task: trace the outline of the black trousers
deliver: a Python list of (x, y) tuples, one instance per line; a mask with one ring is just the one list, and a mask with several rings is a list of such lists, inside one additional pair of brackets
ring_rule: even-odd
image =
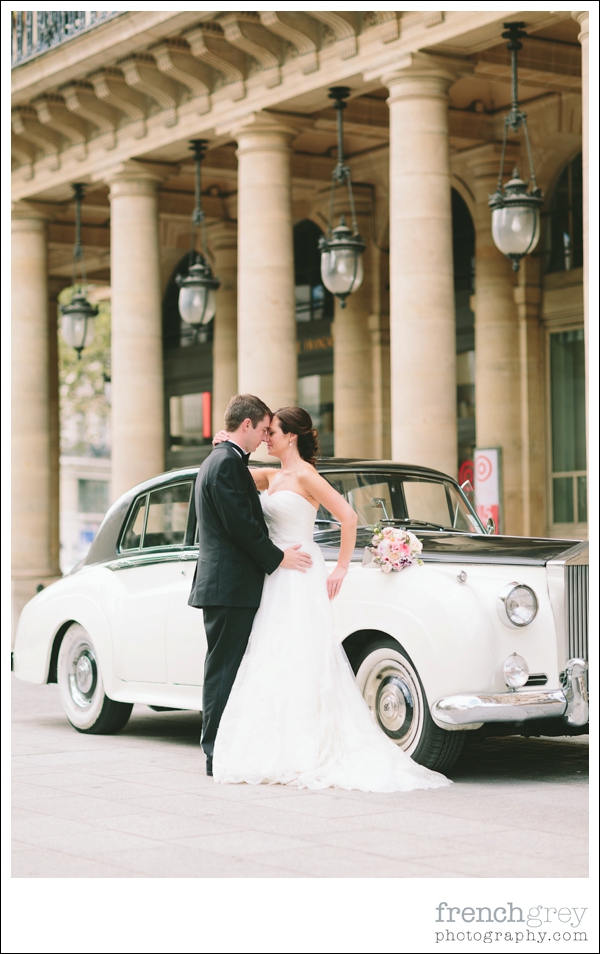
[(201, 745), (207, 757), (212, 759), (215, 740), (221, 717), (229, 696), (245, 651), (258, 607), (242, 607), (210, 606), (203, 608), (204, 623), (208, 647), (205, 663), (204, 674), (202, 728)]

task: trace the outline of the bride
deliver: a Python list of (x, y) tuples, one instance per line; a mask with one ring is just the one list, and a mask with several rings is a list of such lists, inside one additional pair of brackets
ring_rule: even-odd
[[(345, 653), (335, 637), (331, 601), (340, 591), (355, 547), (357, 516), (353, 509), (314, 468), (319, 446), (310, 415), (300, 407), (286, 407), (274, 413), (269, 432), (268, 453), (281, 461), (281, 468), (251, 468), (260, 497), (271, 540), (282, 549), (298, 543), (312, 556), (313, 566), (304, 573), (280, 568), (267, 577), (247, 648), (222, 717), (215, 742), (213, 768), (216, 783), (277, 783), (312, 789), (333, 787), (371, 792), (389, 792), (440, 787), (451, 783), (444, 776), (419, 765), (383, 734), (359, 691)], [(312, 540), (317, 509), (321, 504), (341, 522), (341, 543), (338, 564), (329, 575), (319, 547)], [(218, 433), (215, 443), (227, 439), (226, 431)]]

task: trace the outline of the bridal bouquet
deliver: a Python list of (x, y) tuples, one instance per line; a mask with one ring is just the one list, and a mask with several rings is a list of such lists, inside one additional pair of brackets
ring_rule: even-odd
[(422, 550), (422, 544), (412, 532), (401, 528), (387, 527), (383, 528), (375, 526), (372, 541), (373, 547), (367, 548), (372, 555), (373, 561), (385, 574), (394, 571), (399, 571), (414, 565), (422, 565), (422, 560), (418, 557)]

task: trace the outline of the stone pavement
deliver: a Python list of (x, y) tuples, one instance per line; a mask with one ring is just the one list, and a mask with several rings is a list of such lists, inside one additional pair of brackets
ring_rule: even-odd
[[(32, 686), (13, 679), (13, 878), (260, 877), (275, 878), (402, 877), (587, 877), (587, 739), (525, 739), (516, 737), (471, 743), (450, 775), (455, 783), (450, 789), (381, 795), (331, 790), (315, 793), (281, 787), (221, 786), (206, 777), (198, 745), (199, 715), (188, 712), (155, 713), (143, 706), (135, 706), (128, 726), (117, 736), (84, 736), (72, 730), (61, 711), (56, 686)], [(569, 852), (564, 851), (565, 831), (569, 831)]]

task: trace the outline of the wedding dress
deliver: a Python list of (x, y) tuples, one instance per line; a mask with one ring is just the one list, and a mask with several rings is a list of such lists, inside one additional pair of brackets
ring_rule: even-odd
[(345, 653), (334, 636), (333, 615), (326, 587), (328, 572), (318, 545), (312, 541), (316, 510), (307, 499), (292, 491), (284, 490), (260, 495), (271, 540), (282, 549), (298, 543), (312, 556), (313, 566), (306, 572), (279, 568), (267, 577), (249, 641), (217, 733), (213, 762), (214, 781), (225, 783), (278, 783), (313, 789), (333, 787), (370, 792), (388, 792), (432, 788), (451, 784), (444, 776), (419, 765), (383, 734), (359, 691)]

